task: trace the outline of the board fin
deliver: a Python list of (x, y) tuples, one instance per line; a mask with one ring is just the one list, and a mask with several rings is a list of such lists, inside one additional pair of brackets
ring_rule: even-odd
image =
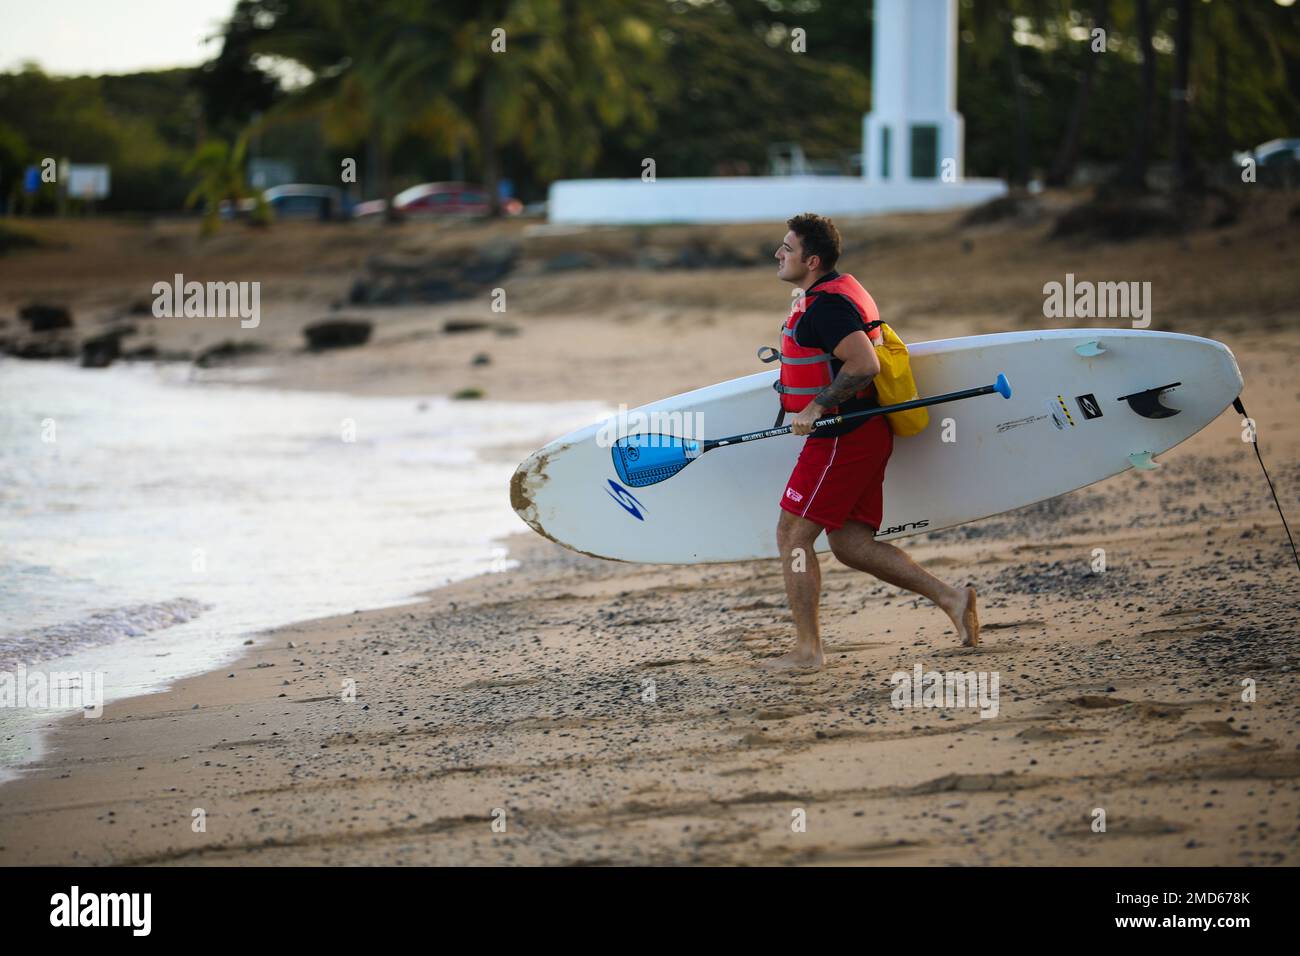
[(1147, 451), (1130, 454), (1128, 458), (1131, 464), (1135, 469), (1142, 470), (1157, 470), (1161, 465), (1153, 460), (1153, 453)]
[(1157, 419), (1167, 418), (1179, 414), (1180, 410), (1168, 407), (1162, 404), (1160, 400), (1163, 392), (1181, 385), (1181, 381), (1149, 389), (1120, 397), (1118, 400), (1127, 402), (1132, 410), (1144, 418)]
[(1075, 353), (1083, 357), (1093, 357), (1104, 353), (1107, 351), (1101, 344), (1099, 340), (1093, 340), (1079, 345), (1074, 348)]

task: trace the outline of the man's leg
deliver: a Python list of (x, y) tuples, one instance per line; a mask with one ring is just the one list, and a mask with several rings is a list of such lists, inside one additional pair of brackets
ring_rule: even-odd
[(949, 586), (920, 567), (904, 552), (892, 544), (875, 540), (875, 530), (861, 521), (848, 521), (844, 526), (828, 534), (833, 553), (840, 561), (848, 566), (871, 574), (889, 583), (922, 595), (930, 599), (950, 617), (964, 646), (976, 646), (979, 641), (979, 624), (976, 603), (976, 593), (973, 587), (963, 589)]
[(814, 548), (815, 540), (822, 530), (821, 525), (781, 509), (777, 532), (778, 547), (782, 562), (785, 586), (797, 633), (795, 650), (760, 665), (771, 669), (804, 668), (820, 667), (824, 662), (818, 619), (821, 580), (820, 567)]

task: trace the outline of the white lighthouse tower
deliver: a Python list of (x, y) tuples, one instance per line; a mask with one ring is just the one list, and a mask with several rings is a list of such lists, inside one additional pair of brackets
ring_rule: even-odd
[[(756, 177), (673, 177), (672, 170), (659, 166), (653, 179), (640, 178), (560, 181), (551, 185), (547, 211), (551, 223), (710, 223), (760, 221), (781, 222), (798, 212), (811, 211), (834, 216), (865, 216), (888, 212), (952, 209), (974, 205), (1007, 193), (1002, 180), (963, 178), (963, 120), (956, 110), (957, 0), (875, 0), (872, 57), (872, 109), (863, 120), (863, 160), (861, 176), (792, 175)], [(815, 55), (815, 37), (810, 42), (809, 55)]]
[(875, 0), (872, 71), (872, 108), (863, 123), (863, 174), (868, 183), (881, 185), (933, 182), (957, 183), (963, 176), (963, 119), (956, 110), (957, 12), (955, 0)]

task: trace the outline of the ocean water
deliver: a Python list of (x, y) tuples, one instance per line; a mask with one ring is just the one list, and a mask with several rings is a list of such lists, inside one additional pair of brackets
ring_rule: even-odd
[[(507, 482), (525, 451), (610, 412), (596, 403), (525, 404), (450, 400), (441, 397), (373, 398), (194, 381), (185, 366), (122, 365), (100, 370), (0, 358), (0, 680), (19, 666), (49, 671), (103, 671), (106, 701), (150, 691), (232, 660), (248, 636), (266, 628), (331, 614), (398, 604), (450, 581), (510, 568), (502, 538), (526, 527), (510, 508)], [(54, 712), (0, 706), (0, 768), (41, 757), (41, 736), (33, 731)]]

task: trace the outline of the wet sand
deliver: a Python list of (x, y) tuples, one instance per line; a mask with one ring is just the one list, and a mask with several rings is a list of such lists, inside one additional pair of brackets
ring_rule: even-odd
[[(630, 565), (586, 559), (524, 531), (506, 542), (521, 568), (441, 588), (409, 606), (298, 624), (264, 635), (231, 667), (179, 683), (168, 692), (107, 706), (103, 719), (56, 721), (46, 759), (0, 791), (0, 864), (797, 864), (1296, 865), (1300, 834), (1299, 574), (1254, 456), (1231, 410), (1144, 475), (1134, 472), (1017, 512), (899, 543), (938, 576), (980, 589), (982, 646), (963, 649), (938, 609), (823, 556), (826, 669), (815, 673), (768, 674), (755, 665), (788, 649), (794, 638), (777, 562), (679, 568)], [(633, 402), (750, 370), (748, 337), (772, 324), (771, 313), (689, 303), (675, 311), (662, 284), (656, 306), (585, 341), (613, 364), (593, 366), (584, 397)], [(1237, 353), (1265, 458), (1289, 514), (1300, 514), (1300, 429), (1295, 422), (1300, 321), (1257, 302), (1218, 333)], [(447, 383), (471, 380), (460, 342), (432, 336), (415, 351), (393, 347), (411, 366), (378, 383), (383, 347), (321, 358), (337, 375), (307, 357), (273, 356), (274, 381), (301, 387), (398, 388), (445, 361)], [(983, 719), (975, 709), (893, 708), (891, 674), (923, 670), (997, 672), (1001, 688), (997, 717)], [(528, 333), (494, 342), (493, 397), (523, 398), (532, 381), (509, 376), (516, 366), (561, 389), (544, 365), (527, 362)], [(639, 349), (673, 323), (718, 313), (694, 343), (709, 342), (677, 367)], [(911, 340), (994, 330), (976, 303), (958, 316), (926, 314)], [(1232, 274), (1233, 249), (1197, 253), (1216, 259), (1180, 319), (1152, 327), (1216, 334), (1192, 313), (1199, 298), (1214, 301), (1208, 274)], [(972, 296), (956, 269), (936, 280), (935, 296)], [(1157, 257), (1150, 242), (1128, 249), (1134, 260)], [(1094, 548), (1106, 549), (1106, 571), (1093, 573)], [(583, 319), (549, 316), (548, 333)], [(1256, 701), (1242, 702), (1244, 679), (1255, 682)]]

